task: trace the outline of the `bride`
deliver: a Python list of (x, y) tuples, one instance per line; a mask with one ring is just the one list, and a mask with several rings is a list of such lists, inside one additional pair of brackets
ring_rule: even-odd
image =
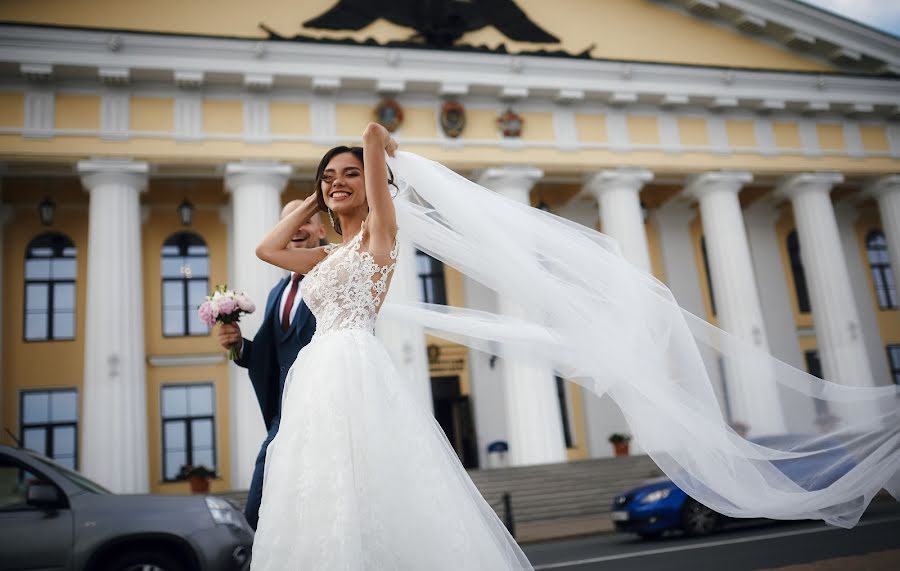
[[(818, 379), (681, 309), (666, 285), (625, 261), (614, 240), (582, 225), (502, 197), (427, 159), (399, 151), (384, 127), (372, 124), (364, 131), (362, 147), (338, 147), (325, 154), (317, 169), (314, 195), (272, 229), (256, 250), (260, 259), (305, 275), (300, 291), (318, 321), (314, 339), (299, 354), (284, 384), (281, 429), (267, 451), (263, 498), (252, 560), (253, 570), (316, 569), (531, 569), (527, 559), (471, 482), (435, 420), (410, 393), (372, 330), (379, 314), (520, 364), (546, 367), (597, 396), (608, 394), (618, 405), (646, 454), (688, 495), (725, 516), (822, 520), (835, 526), (852, 527), (881, 488), (900, 498), (900, 385), (864, 387), (853, 379)], [(398, 227), (406, 241), (492, 290), (508, 306), (517, 308), (515, 316), (413, 302), (384, 302), (397, 257)], [(310, 250), (286, 250), (296, 226), (320, 209), (327, 212), (344, 243)], [(760, 417), (737, 418), (719, 399), (711, 370), (722, 371), (727, 391), (770, 395)], [(399, 188), (396, 202), (391, 199), (390, 184)]]
[[(267, 453), (263, 496), (252, 556), (252, 570), (323, 569), (387, 569), (474, 570), (531, 569), (530, 564), (489, 505), (481, 498), (434, 418), (408, 393), (386, 351), (373, 334), (376, 317), (391, 280), (397, 256), (397, 223), (384, 154), (393, 155), (397, 145), (383, 126), (370, 123), (363, 135), (363, 147), (337, 147), (326, 154), (317, 168), (315, 193), (274, 227), (257, 248), (257, 256), (271, 264), (306, 275), (301, 284), (301, 294), (318, 321), (314, 338), (299, 354), (287, 378), (283, 394), (281, 426)], [(286, 248), (296, 228), (319, 209), (327, 211), (344, 243), (305, 251)]]

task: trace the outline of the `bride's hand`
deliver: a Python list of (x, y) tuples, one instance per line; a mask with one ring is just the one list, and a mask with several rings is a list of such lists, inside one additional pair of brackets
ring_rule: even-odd
[(389, 156), (393, 157), (395, 152), (398, 147), (398, 143), (393, 138), (388, 130), (382, 124), (371, 122), (373, 123), (369, 123), (363, 134), (363, 141), (371, 137), (379, 137), (375, 140), (380, 140), (382, 145)]

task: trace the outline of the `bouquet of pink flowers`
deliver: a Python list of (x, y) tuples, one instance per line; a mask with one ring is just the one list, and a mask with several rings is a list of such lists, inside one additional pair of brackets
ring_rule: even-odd
[[(226, 285), (216, 286), (214, 292), (198, 307), (198, 314), (201, 322), (211, 327), (216, 323), (234, 323), (239, 321), (242, 314), (253, 313), (256, 309), (254, 303), (243, 293), (236, 293), (232, 290), (228, 290)], [(237, 345), (229, 349), (229, 358), (236, 361), (239, 357)]]

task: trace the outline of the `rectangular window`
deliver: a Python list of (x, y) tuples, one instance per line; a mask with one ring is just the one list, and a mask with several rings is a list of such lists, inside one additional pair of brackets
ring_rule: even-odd
[(886, 347), (890, 372), (892, 381), (896, 384), (900, 384), (900, 344), (893, 344)]
[(76, 389), (57, 389), (24, 391), (20, 392), (20, 439), (24, 447), (44, 455), (71, 469), (76, 470), (78, 463), (78, 439), (77, 428), (78, 402)]
[[(821, 363), (818, 352), (815, 348), (814, 350), (809, 350), (804, 352), (807, 370), (808, 373), (821, 379), (824, 379)], [(829, 412), (827, 402), (819, 399), (814, 399), (814, 403), (816, 415), (820, 417), (826, 416)]]
[(215, 425), (215, 393), (213, 383), (197, 383), (197, 384), (163, 385), (161, 392), (161, 416), (163, 481), (175, 481), (183, 465), (202, 466), (217, 472)]
[(569, 415), (568, 396), (566, 388), (566, 381), (562, 378), (558, 376), (555, 378), (556, 382), (564, 440), (566, 448), (573, 448), (574, 446), (571, 430)]
[(417, 273), (419, 278), (422, 292), (422, 301), (435, 304), (446, 305), (447, 301), (445, 280), (443, 263), (420, 251), (416, 251), (416, 259)]

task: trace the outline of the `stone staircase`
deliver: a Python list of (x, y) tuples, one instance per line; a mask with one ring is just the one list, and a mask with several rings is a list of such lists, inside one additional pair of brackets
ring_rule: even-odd
[[(505, 521), (503, 494), (510, 493), (516, 540), (526, 542), (608, 531), (612, 529), (608, 515), (614, 497), (628, 488), (662, 473), (647, 455), (612, 458), (593, 459), (556, 464), (477, 470), (469, 470), (469, 475), (479, 490), (501, 519)], [(233, 491), (220, 494), (243, 507), (246, 500), (246, 491)]]

